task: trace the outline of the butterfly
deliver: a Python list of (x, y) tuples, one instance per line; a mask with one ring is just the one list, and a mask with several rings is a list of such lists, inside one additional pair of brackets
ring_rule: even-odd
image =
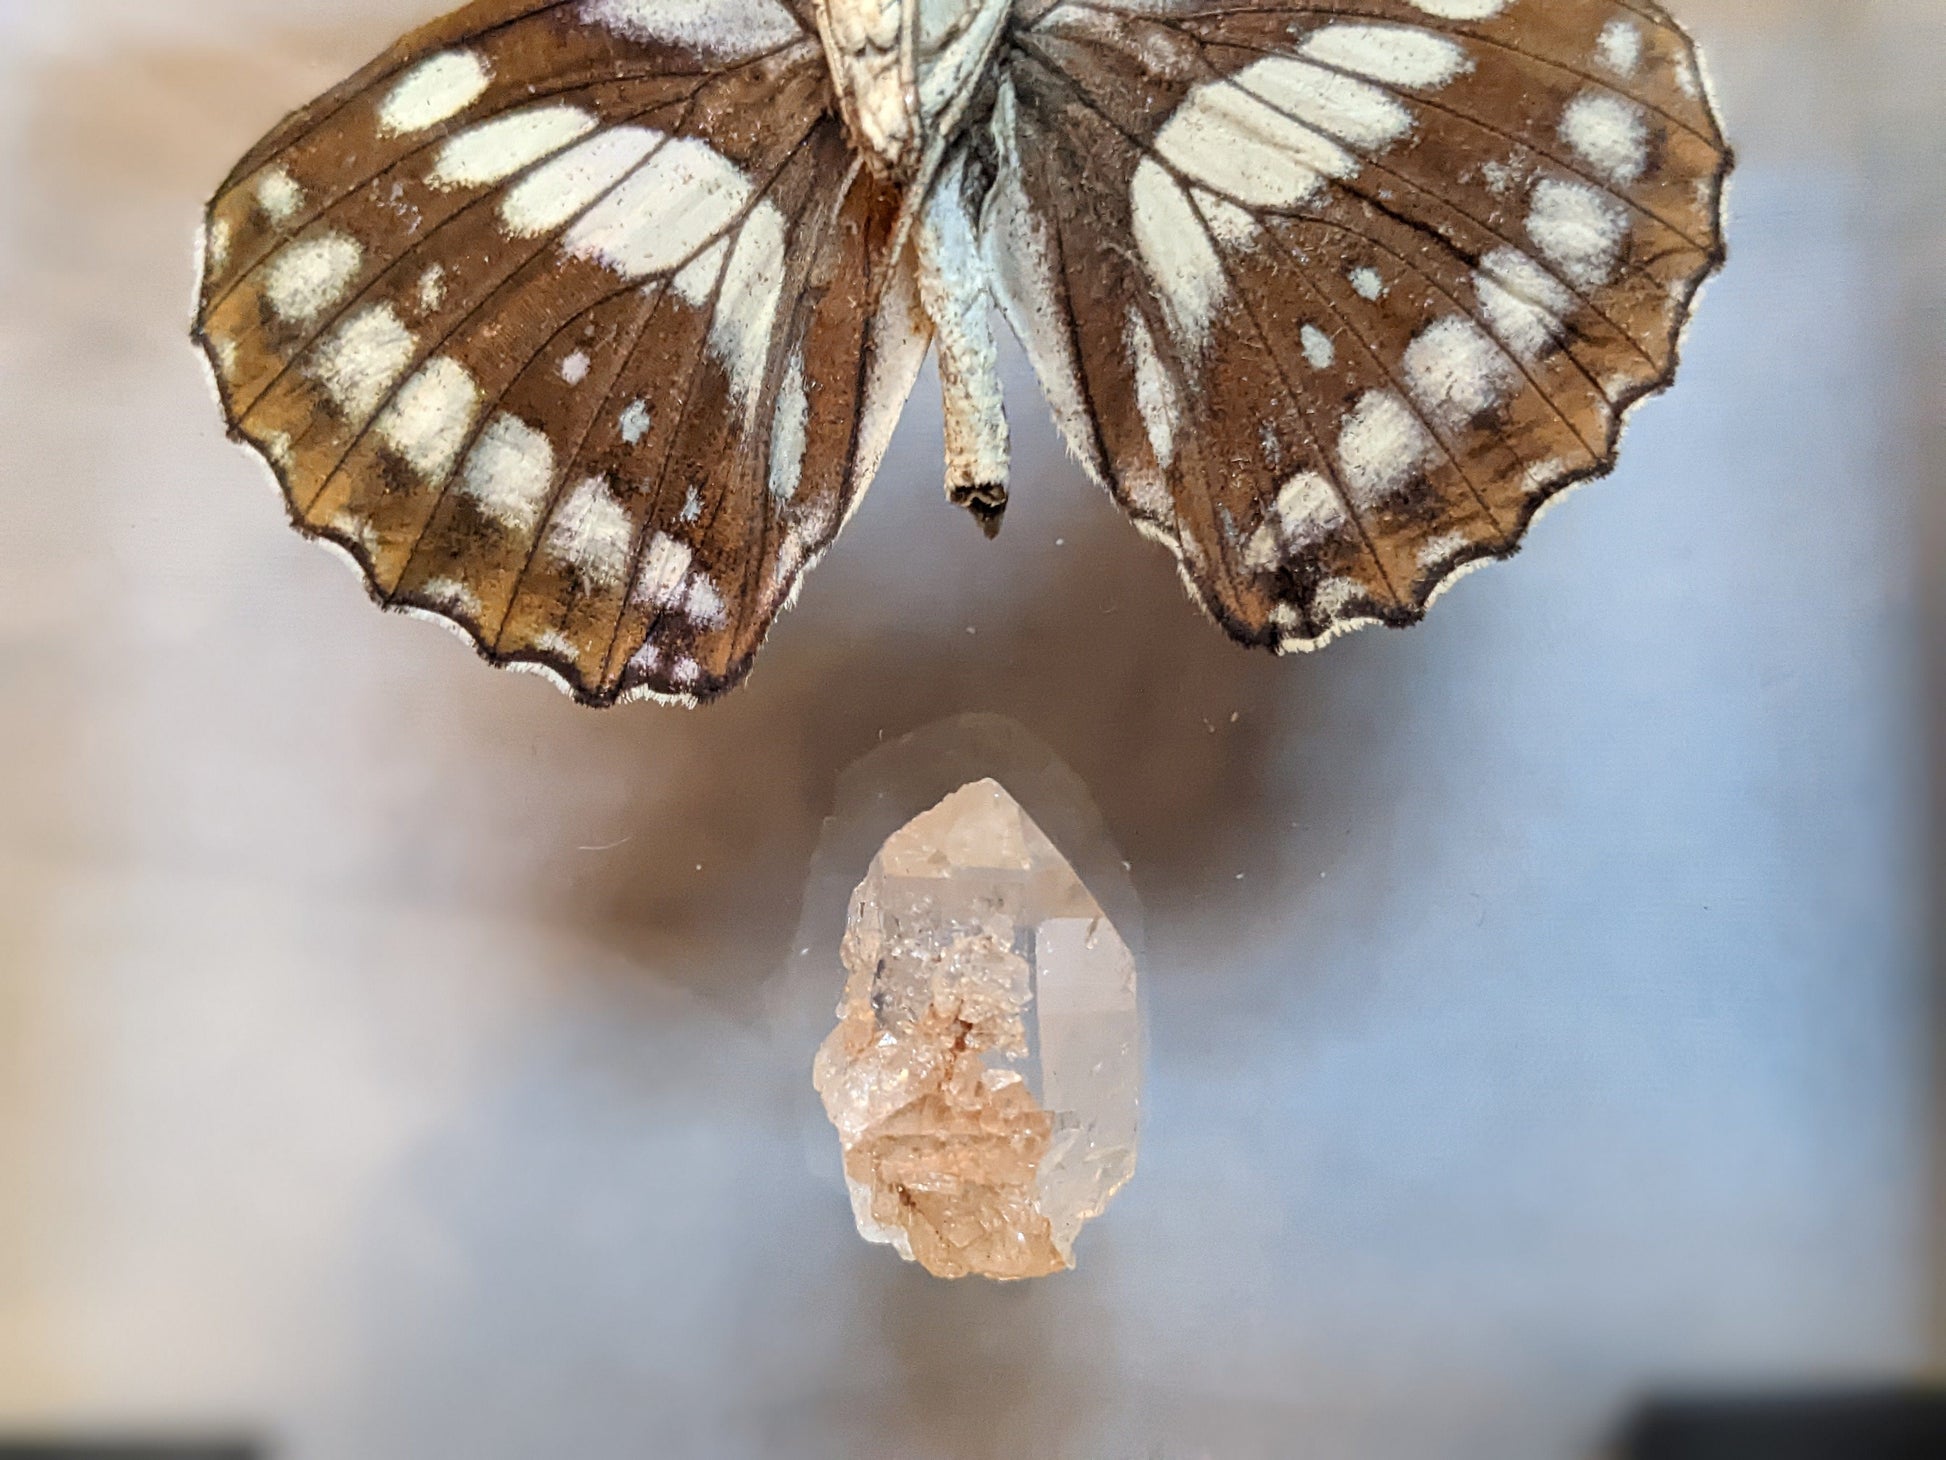
[(543, 670), (586, 703), (713, 698), (744, 678), (767, 630), (864, 496), (929, 348), (942, 381), (947, 492), (991, 533), (1005, 512), (1009, 439), (997, 368), (996, 312), (1021, 340), (1069, 448), (1142, 530), (1174, 552), (1191, 595), (1239, 642), (1290, 653), (1369, 623), (1411, 624), (1464, 568), (1512, 554), (1543, 504), (1612, 466), (1629, 407), (1669, 383), (1698, 288), (1723, 262), (1722, 196), (1731, 161), (1692, 42), (1652, 0), (479, 0), (419, 31), (278, 127), (246, 156), (208, 206), (196, 330), (232, 433), (270, 462), (297, 527), (350, 553), (379, 602), (457, 624), (490, 662)]

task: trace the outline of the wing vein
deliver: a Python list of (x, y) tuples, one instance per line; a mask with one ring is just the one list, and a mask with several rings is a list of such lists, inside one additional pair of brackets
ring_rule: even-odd
[[(769, 472), (752, 470), (744, 478), (757, 488), (758, 511), (751, 514), (751, 527), (756, 538), (754, 552), (748, 537), (743, 538), (743, 578), (729, 626), (732, 643), (742, 634), (746, 608), (758, 598), (748, 590), (751, 578), (765, 564), (765, 548), (771, 536), (771, 512), (765, 510), (769, 493)], [(765, 413), (765, 424), (772, 427), (763, 435), (763, 466), (771, 464), (771, 442), (775, 441), (776, 389), (776, 368), (779, 356), (787, 356), (799, 333), (796, 318), (785, 332), (771, 329), (771, 353), (765, 362), (765, 400), (771, 409)], [(697, 541), (703, 541), (724, 510), (729, 493), (722, 493), (710, 508), (707, 519), (697, 529)], [(814, 189), (790, 222), (790, 236), (794, 237), (818, 197)], [(816, 245), (807, 251), (809, 259), (818, 258), (829, 238), (830, 218), (820, 227)], [(842, 207), (847, 195), (840, 192), (836, 199)]]
[[(697, 350), (691, 363), (667, 447), (657, 468), (653, 490), (648, 500), (648, 508), (635, 530), (627, 577), (630, 589), (622, 595), (603, 655), (599, 687), (605, 687), (614, 675), (614, 661), (644, 549), (656, 524), (669, 469), (696, 396), (697, 381), (708, 354), (707, 346)], [(711, 286), (704, 318), (713, 321), (728, 270), (728, 257)], [(796, 149), (791, 152), (747, 203), (744, 216), (770, 193)], [(658, 606), (651, 615), (644, 636), (645, 642), (668, 611)]]
[[(1455, 449), (1446, 432), (1439, 428), (1421, 406), (1410, 389), (1398, 377), (1393, 367), (1386, 359), (1365, 332), (1358, 329), (1336, 299), (1324, 289), (1313, 276), (1311, 270), (1285, 245), (1285, 252), (1297, 266), (1294, 271), (1330, 313), (1351, 336), (1357, 340), (1361, 349), (1380, 375), (1406, 404), (1419, 424), (1439, 446), (1441, 453), (1445, 456), (1477, 503), (1489, 523), (1504, 539), (1508, 530), (1470, 473), (1460, 452)], [(1222, 263), (1223, 252), (1200, 203), (1195, 201), (1195, 192), (1187, 187), (1189, 180), (1179, 176), (1177, 180), (1185, 186), (1186, 195), (1191, 197), (1198, 219), (1202, 222), (1205, 235), (1214, 254)], [(1413, 221), (1399, 216), (1379, 202), (1355, 189), (1346, 188), (1351, 192), (1388, 217), (1393, 217), (1403, 224), (1409, 224)], [(1647, 352), (1611, 320), (1610, 324), (1632, 344), (1652, 368), (1657, 368), (1654, 361), (1648, 357)], [(1397, 172), (1376, 163), (1381, 170), (1421, 192), (1427, 192)], [(1420, 229), (1430, 234), (1450, 251), (1457, 252), (1428, 225), (1419, 225)], [(1294, 121), (1300, 120), (1283, 109), (1266, 102), (1272, 109)], [(1503, 354), (1513, 358), (1496, 335), (1489, 331), (1489, 337), (1501, 346)], [(1414, 271), (1431, 282), (1431, 274), (1413, 264)], [(1174, 174), (1173, 165), (1158, 156), (1157, 160)], [(1606, 319), (1606, 315), (1593, 305), (1592, 301), (1586, 301), (1589, 308)], [(1570, 422), (1570, 427), (1577, 440), (1581, 440), (1583, 445), (1588, 445), (1577, 430), (1573, 430)], [(1232, 287), (1236, 287), (1236, 282), (1226, 263), (1225, 272), (1232, 280)], [(1363, 234), (1354, 234), (1374, 244), (1380, 242)], [(1439, 291), (1451, 301), (1452, 297), (1442, 286)], [(1490, 233), (1498, 233), (1483, 224), (1477, 224)], [(1467, 216), (1464, 211), (1456, 208), (1455, 211)], [(1472, 317), (1471, 310), (1466, 310), (1468, 317)], [(1601, 391), (1604, 401), (1607, 393)], [(1555, 405), (1549, 397), (1550, 407)], [(1288, 216), (1309, 216), (1305, 215), (1283, 215)], [(1590, 385), (1595, 384), (1590, 377)], [(1388, 248), (1389, 252), (1397, 252)], [(1239, 297), (1243, 292), (1239, 289)]]
[[(1082, 393), (1082, 413), (1089, 424), (1093, 435), (1094, 457), (1093, 469), (1105, 486), (1120, 486), (1120, 479), (1103, 433), (1094, 391), (1088, 380), (1079, 322), (1073, 308), (1072, 273), (1066, 236), (1058, 210), (1053, 210), (1053, 234), (1063, 286), (1058, 292), (1063, 323), (1069, 339), (1069, 352), (1074, 365), (1075, 382)], [(1173, 524), (1179, 528), (1181, 521), (1178, 517)]]
[[(690, 80), (696, 84), (688, 93), (672, 93), (651, 107), (601, 123), (601, 127), (623, 127), (665, 107), (678, 107), (695, 100), (695, 94), (712, 82), (766, 62), (802, 43), (802, 37), (720, 72), (660, 72), (646, 68), (623, 68), (607, 75), (553, 88), (532, 88), (508, 97), (505, 105), (482, 115), (468, 127), (498, 121), (540, 101), (554, 101), (634, 80)], [(248, 264), (235, 268), (235, 277), (201, 309), (205, 318), (221, 308), (291, 240), (330, 216), (337, 206), (448, 142), (452, 134), (432, 134), (367, 177), (359, 177), (327, 199), (271, 233), (268, 242), (252, 254)], [(484, 197), (494, 197), (587, 138), (573, 138), (490, 187)], [(282, 146), (226, 183), (216, 192), (216, 202), (222, 202), (265, 167), (290, 152), (290, 146)]]
[[(1122, 135), (1132, 148), (1151, 158), (1168, 171), (1191, 199), (1199, 222), (1215, 256), (1232, 286), (1236, 287), (1234, 275), (1200, 205), (1194, 202), (1194, 189), (1203, 185), (1195, 180), (1184, 177), (1167, 159), (1143, 147), (1062, 72), (1056, 72), (1068, 84), (1072, 93), (1101, 119), (1103, 123)], [(1390, 369), (1361, 333), (1352, 331), (1385, 380), (1401, 392), (1414, 416), (1433, 438), (1439, 442), (1441, 451), (1449, 460), (1489, 521), (1498, 532), (1505, 530), (1459, 457), (1432, 425), (1416, 402), (1393, 375)], [(1351, 325), (1338, 307), (1311, 277), (1309, 269), (1301, 267), (1295, 272), (1349, 331)], [(1296, 387), (1285, 374), (1281, 362), (1276, 360), (1275, 351), (1252, 310), (1248, 312), (1264, 339), (1266, 350), (1271, 356), (1288, 388), (1295, 391)], [(1345, 505), (1355, 518), (1348, 495), (1345, 495)], [(1321, 454), (1328, 462), (1331, 456), (1320, 447)], [(1217, 195), (1225, 196), (1220, 189), (1209, 189)], [(1244, 298), (1243, 291), (1238, 289), (1238, 298)], [(1245, 206), (1233, 198), (1228, 200)], [(1393, 587), (1395, 599), (1398, 591)]]
[[(762, 471), (752, 470), (747, 480), (756, 485), (759, 510), (753, 513), (754, 545), (745, 538), (744, 574), (728, 626), (730, 643), (740, 640), (752, 606), (757, 604), (761, 595), (751, 591), (753, 580), (769, 560), (768, 553), (774, 514), (768, 500), (768, 474), (775, 437), (774, 428), (763, 436)], [(763, 399), (772, 409), (757, 414), (774, 416), (779, 364), (807, 331), (804, 300), (801, 290), (788, 331), (773, 331), (771, 352), (766, 364), (766, 381)], [(815, 244), (801, 251), (811, 263), (822, 257), (862, 164), (857, 164), (842, 187), (834, 191), (832, 205), (818, 225)], [(793, 223), (792, 235), (812, 208), (816, 198), (815, 188)], [(853, 395), (854, 420), (862, 408), (861, 396)], [(721, 509), (711, 513), (712, 524)]]
[[(653, 286), (643, 290), (644, 297), (631, 326), (626, 348), (614, 353), (613, 365), (601, 390), (601, 397), (578, 436), (573, 450), (560, 458), (561, 464), (549, 486), (548, 498), (536, 521), (534, 537), (516, 577), (491, 645), (493, 654), (501, 655), (506, 631), (532, 568), (538, 559), (559, 504), (576, 476), (580, 458), (600, 421), (611, 412), (618, 388), (642, 339), (668, 294), (667, 280), (657, 280)], [(598, 308), (616, 296), (612, 294), (592, 308)]]
[[(1168, 162), (1108, 116), (1106, 110), (1043, 55), (1036, 58), (1069, 81), (1077, 97), (1144, 155), (1153, 158), (1181, 181), (1190, 182), (1257, 216), (1285, 217), (1310, 222), (1324, 222), (1316, 214), (1251, 205), (1224, 189), (1201, 179), (1186, 179)], [(1345, 179), (1332, 178), (1329, 185), (1403, 227), (1423, 235), (1464, 262), (1466, 255), (1428, 222), (1408, 216)], [(1533, 262), (1591, 314), (1602, 321), (1658, 374), (1662, 368), (1640, 341), (1597, 304), (1593, 297), (1579, 288), (1544, 259), (1534, 257)], [(1368, 166), (1436, 202), (1498, 242), (1533, 258), (1529, 248), (1494, 226), (1373, 158), (1360, 159)], [(1644, 278), (1639, 268), (1629, 272)]]
[[(417, 352), (414, 365), (434, 356), (467, 326), (474, 322), (495, 298), (537, 260), (582, 218), (590, 212), (650, 159), (646, 157), (641, 164), (552, 232), (542, 237), (535, 246), (520, 262), (510, 269), (479, 299), (450, 325), (429, 348)], [(351, 440), (306, 506), (305, 510), (321, 496), (373, 429), (411, 376), (407, 370), (388, 389), (369, 418), (354, 434)], [(587, 313), (619, 296), (630, 288), (641, 287), (641, 280), (626, 283), (600, 297), (569, 320), (567, 324), (578, 322)], [(459, 460), (463, 460), (464, 451), (472, 449), (490, 414), (483, 406), (480, 418), (469, 432)], [(688, 255), (665, 272), (665, 277), (671, 276), (717, 241), (715, 237), (701, 244)], [(559, 330), (522, 364), (521, 371), (509, 379), (509, 387), (531, 364), (533, 359), (559, 336)], [(450, 475), (441, 486), (441, 501), (452, 480)], [(294, 357), (292, 364), (285, 367), (285, 373), (294, 366), (298, 357)], [(738, 218), (747, 216), (747, 208)], [(239, 419), (249, 413), (239, 413)], [(433, 511), (440, 505), (436, 500)]]
[[(1491, 124), (1487, 119), (1439, 101), (1430, 95), (1394, 86), (1334, 64), (1306, 56), (1305, 63), (1387, 92), (1403, 101), (1414, 102), (1473, 125), (1504, 142), (1534, 153), (1555, 167), (1624, 204), (1634, 212), (1665, 229), (1697, 253), (1707, 255), (1710, 249), (1653, 209), (1570, 160)], [(1217, 47), (1268, 57), (1281, 57), (1287, 53), (1267, 47), (1229, 40), (1211, 40), (1196, 36), (1163, 17), (1158, 22), (1195, 43), (1206, 52)], [(1250, 93), (1255, 99), (1302, 126), (1301, 119), (1266, 98)]]
[[(461, 449), (454, 457), (456, 465), (441, 484), (430, 509), (413, 541), (398, 580), (402, 585), (418, 556), (425, 535), (451, 491), (455, 481), (463, 472), (464, 461), (493, 417), (493, 409), (519, 381), (539, 358), (561, 339), (571, 328), (589, 315), (633, 289), (644, 288), (643, 281), (635, 280), (625, 282), (601, 294), (566, 319), (523, 360), (519, 369), (509, 376), (507, 385), (490, 405), (483, 403), (477, 419), (470, 428)], [(672, 277), (692, 259), (705, 252), (717, 242), (740, 231), (742, 225), (763, 195), (759, 193), (747, 202), (736, 222), (711, 239), (698, 246), (685, 260), (674, 265), (662, 275), (663, 280)], [(719, 272), (710, 297), (712, 315), (717, 295), (726, 269)], [(333, 472), (333, 476), (343, 468), (351, 453), (347, 451)], [(697, 351), (698, 363), (706, 356), (708, 350), (704, 348)], [(358, 434), (361, 441), (371, 428), (370, 424)], [(536, 528), (537, 534), (546, 523), (543, 518)], [(631, 559), (631, 573), (636, 563)]]
[[(312, 328), (306, 340), (244, 408), (237, 410), (238, 420), (246, 419), (342, 320), (371, 296), (388, 275), (409, 257), (420, 256), (441, 235), (477, 209), (502, 199), (511, 188), (549, 160), (541, 159), (458, 208), (375, 273)], [(444, 345), (460, 327), (470, 322), (487, 303), (578, 223), (648, 165), (670, 139), (666, 137), (633, 167), (558, 226), (535, 237), (532, 247), (502, 271), (470, 311), (459, 317), (438, 343)], [(661, 108), (657, 105), (620, 119), (612, 125), (625, 125)], [(685, 106), (685, 121), (696, 99), (693, 92)]]
[[(1386, 584), (1386, 588), (1397, 607), (1410, 607), (1387, 571), (1370, 532), (1352, 499), (1351, 490), (1339, 476), (1336, 457), (1320, 438), (1308, 407), (1302, 410), (1306, 432), (1312, 439), (1312, 445), (1331, 480), (1331, 487), (1345, 508), (1345, 513), (1358, 528), (1358, 533), (1372, 554), (1372, 558)], [(1216, 251), (1216, 261), (1230, 282), (1230, 288), (1236, 289), (1236, 297), (1249, 317), (1249, 322), (1263, 343), (1263, 350), (1277, 369), (1277, 378), (1283, 382), (1293, 401), (1306, 401), (1308, 397), (1290, 376), (1267, 327), (1249, 300), (1249, 293), (1242, 286), (1220, 247), (1216, 247), (1216, 239), (1208, 227), (1208, 219), (1203, 217), (1203, 208), (1194, 202), (1192, 206), (1197, 206), (1197, 218), (1203, 221), (1203, 231), (1210, 241), (1210, 247)], [(1417, 402), (1411, 399), (1411, 395), (1395, 378), (1378, 353), (1366, 339), (1351, 327), (1351, 322), (1319, 286), (1307, 269), (1300, 268), (1296, 272), (1312, 292), (1356, 340), (1382, 376), (1407, 400), (1407, 405), (1426, 432), (1432, 432), (1432, 422), (1426, 419)], [(1487, 500), (1460, 463), (1460, 457), (1455, 456), (1444, 440), (1440, 440), (1440, 450), (1454, 466), (1465, 486), (1496, 531), (1504, 531)], [(1434, 440), (1439, 440), (1435, 433)]]
[[(1248, 317), (1295, 408), (1294, 414), (1301, 422), (1317, 456), (1372, 562), (1395, 606), (1403, 608), (1406, 604), (1377, 550), (1376, 543), (1340, 475), (1331, 453), (1324, 445), (1304, 394), (1286, 371), (1262, 323), (1244, 295), (1238, 291)], [(1089, 108), (1111, 129), (1121, 134), (1137, 152), (1147, 152), (1086, 96), (1064, 72), (1030, 49), (1022, 50), (1042, 66), (1083, 105)], [(1216, 257), (1228, 277), (1229, 265), (1218, 250)], [(1208, 236), (1208, 226), (1199, 208), (1197, 216)], [(1089, 413), (1092, 420), (1097, 415), (1091, 407)], [(1081, 362), (1077, 342), (1077, 363)], [(1085, 377), (1085, 364), (1080, 371)]]
[[(1350, 7), (1313, 5), (1281, 6), (1248, 5), (1197, 11), (1176, 18), (1199, 21), (1251, 15), (1282, 16), (1310, 14), (1408, 26), (1475, 41), (1529, 62), (1573, 76), (1591, 86), (1600, 87), (1637, 103), (1670, 125), (1715, 148), (1722, 146), (1721, 138), (1702, 131), (1648, 99), (1617, 87), (1609, 80), (1566, 62), (1533, 53), (1477, 30), (1437, 23), (1431, 15), (1402, 22), (1397, 16)], [(1087, 0), (1064, 0), (1032, 27), (1039, 30), (1050, 17), (1065, 8), (1087, 9), (1112, 17), (1126, 25), (1132, 15), (1141, 19), (1160, 19), (1154, 14), (1121, 10)], [(1686, 35), (1674, 28), (1686, 48), (1694, 51)], [(1666, 19), (1657, 23), (1658, 29), (1673, 29)]]
[[(1534, 375), (1531, 369), (1508, 344), (1488, 321), (1475, 312), (1475, 307), (1456, 295), (1432, 273), (1405, 253), (1344, 225), (1321, 219), (1305, 219), (1301, 222), (1345, 233), (1382, 249), (1390, 256), (1419, 276), (1489, 337), (1581, 444), (1598, 458), (1602, 454), (1586, 438), (1572, 419)], [(1607, 395), (1585, 364), (1564, 347), (1563, 352), (1595, 393), (1607, 402)], [(1278, 245), (1302, 268), (1302, 262), (1281, 238)], [(1502, 284), (1511, 293), (1517, 293), (1511, 285)]]

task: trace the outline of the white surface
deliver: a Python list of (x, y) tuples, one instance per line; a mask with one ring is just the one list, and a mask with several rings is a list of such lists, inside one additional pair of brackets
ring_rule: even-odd
[[(1933, 116), (1887, 78), (1936, 76), (1936, 9), (1694, 0), (1742, 152), (1731, 272), (1709, 293), (1677, 394), (1641, 413), (1621, 473), (1549, 515), (1517, 563), (1469, 578), (1413, 633), (1365, 633), (1300, 662), (1244, 655), (1194, 614), (1168, 567), (1065, 462), (1014, 352), (1015, 502), (997, 545), (940, 499), (937, 394), (929, 376), (874, 493), (736, 698), (711, 711), (580, 712), (535, 679), (493, 674), (442, 633), (372, 611), (338, 564), (292, 537), (258, 470), (224, 443), (184, 335), (197, 203), (262, 129), (388, 41), (428, 5), (75, 2), (6, 8), (0, 321), (0, 1425), (234, 1423), (297, 1457), (1113, 1457), (1580, 1458), (1648, 1385), (1913, 1371), (1926, 1357), (1924, 841), (1908, 372), (1897, 350), (1926, 280), (1906, 259), (1928, 175), (1877, 195), (1887, 161), (1937, 156)], [(887, 737), (969, 708), (1004, 712), (1052, 747), (1086, 782), (1146, 904), (1151, 1061), (1142, 1170), (1065, 1278), (1023, 1290), (939, 1285), (857, 1241), (833, 1173), (806, 1159), (809, 1055), (773, 1016), (810, 857), (842, 771)]]

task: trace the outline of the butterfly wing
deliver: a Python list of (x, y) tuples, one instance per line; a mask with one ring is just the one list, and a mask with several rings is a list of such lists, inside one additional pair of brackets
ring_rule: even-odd
[(1056, 6), (1014, 34), (994, 130), (1001, 159), (985, 240), (997, 288), (1072, 445), (1145, 530), (1175, 549), (1193, 592), (1237, 639), (1282, 649), (1308, 649), (1364, 622), (1412, 623), (1461, 568), (1513, 553), (1538, 509), (1565, 488), (1612, 466), (1626, 409), (1672, 380), (1680, 332), (1700, 284), (1723, 260), (1719, 204), (1730, 160), (1687, 38), (1647, 0), (1395, 0), (1149, 4), (1077, 3)]
[(231, 429), (273, 464), (297, 526), (350, 551), (379, 601), (457, 623), (490, 661), (548, 670), (589, 704), (636, 696), (706, 699), (742, 678), (766, 630), (867, 485), (928, 344), (909, 269), (886, 262), (898, 198), (858, 168), (830, 102), (818, 42), (775, 1), (482, 0), (417, 34), (279, 128), (247, 157), (210, 205), (197, 337), (210, 357)]

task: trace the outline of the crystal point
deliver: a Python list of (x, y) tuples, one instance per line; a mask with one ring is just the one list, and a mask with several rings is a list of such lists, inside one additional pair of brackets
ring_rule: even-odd
[(857, 1224), (866, 1239), (888, 1244), (940, 1277), (1032, 1278), (1072, 1267), (1074, 1237), (1132, 1175), (1136, 1156), (1141, 1044), (1134, 960), (1123, 940), (1064, 857), (999, 783), (986, 779), (962, 788), (888, 837), (852, 898), (842, 955), (848, 974), (837, 1026), (817, 1053), (813, 1080), (839, 1136)]

